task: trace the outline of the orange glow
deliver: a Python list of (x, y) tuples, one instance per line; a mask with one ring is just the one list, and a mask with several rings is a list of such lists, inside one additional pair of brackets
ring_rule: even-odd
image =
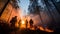
[(47, 32), (54, 32), (54, 30), (51, 30), (46, 27), (47, 28), (39, 27), (40, 30)]
[(44, 30), (47, 32), (54, 32), (54, 31), (47, 28)]
[(25, 20), (22, 19), (20, 28), (26, 28), (26, 25)]
[(44, 28), (42, 27), (40, 27), (40, 30), (44, 31)]
[(30, 24), (28, 22), (28, 27), (26, 28), (30, 28)]
[(22, 20), (22, 24), (21, 22), (22, 25), (26, 23)]
[[(20, 28), (22, 29), (26, 28), (26, 21), (25, 23), (26, 19), (27, 18), (22, 17), (21, 19), (21, 23), (19, 24), (21, 24)], [(39, 29), (46, 32), (54, 32), (54, 30), (51, 30), (46, 27), (45, 29), (43, 26), (37, 26), (38, 28)], [(34, 26), (31, 28), (30, 29), (29, 19), (28, 20), (27, 28), (28, 28), (31, 30), (36, 30), (34, 27)], [(17, 25), (18, 27), (18, 24)]]
[(35, 30), (33, 27), (32, 30)]
[(17, 28), (19, 26), (17, 22), (15, 25)]
[(29, 29), (31, 30), (35, 30), (35, 28), (33, 27), (31, 28)]

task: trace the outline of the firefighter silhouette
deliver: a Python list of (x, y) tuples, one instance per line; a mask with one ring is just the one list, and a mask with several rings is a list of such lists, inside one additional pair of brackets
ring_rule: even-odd
[(21, 18), (18, 23), (20, 28), (21, 25)]
[(33, 21), (34, 20), (30, 19), (29, 24), (30, 24), (30, 28), (33, 27)]
[(28, 25), (28, 21), (26, 19), (26, 29)]
[(17, 16), (16, 16), (12, 18), (10, 22), (12, 27), (15, 27), (15, 23), (17, 22)]

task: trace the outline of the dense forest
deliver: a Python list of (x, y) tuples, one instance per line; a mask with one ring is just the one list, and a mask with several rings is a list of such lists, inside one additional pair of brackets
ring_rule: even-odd
[[(39, 26), (42, 26), (44, 28), (48, 27), (48, 29), (54, 30), (54, 31), (60, 31), (60, 0), (29, 0), (29, 6), (28, 6), (28, 14), (30, 14), (27, 17), (31, 15), (35, 15), (33, 16), (34, 19), (34, 16), (37, 16), (38, 14), (39, 18), (37, 20), (40, 19), (39, 21), (41, 22), (39, 22)], [(20, 3), (20, 0), (0, 0), (0, 18), (2, 15), (5, 9), (6, 9), (7, 5), (8, 7), (12, 7), (12, 10), (9, 9), (9, 8), (7, 8), (7, 9), (9, 9), (9, 11), (7, 11), (7, 14), (8, 12), (11, 11), (10, 14), (8, 15), (8, 18), (6, 17), (7, 15), (3, 16), (6, 17), (6, 20), (9, 21), (11, 15), (12, 14), (12, 16), (16, 16), (17, 13), (17, 9), (20, 8), (19, 3)], [(10, 26), (8, 26), (10, 24), (10, 21), (9, 24), (5, 24), (9, 22), (4, 21), (4, 19), (2, 19), (2, 20), (0, 19), (0, 23), (1, 24), (0, 27), (2, 28), (0, 30), (2, 31), (3, 34), (3, 31), (5, 32), (7, 30), (6, 34), (8, 31), (12, 31), (12, 30), (15, 31), (19, 28), (17, 28), (15, 29), (15, 24), (14, 24), (14, 29), (11, 29), (11, 27)], [(30, 33), (30, 31), (27, 29), (26, 30)], [(39, 29), (38, 30), (36, 30), (36, 33), (37, 31), (40, 31)], [(22, 32), (25, 34), (24, 32), (25, 32), (25, 29), (24, 32), (23, 32), (23, 29)], [(17, 31), (17, 33), (19, 32), (20, 33), (20, 31)], [(16, 22), (18, 19), (16, 19)], [(19, 20), (22, 20), (22, 19), (19, 19)], [(21, 23), (19, 22), (20, 25), (22, 22)], [(35, 20), (32, 19), (33, 21)], [(13, 14), (11, 12), (13, 12)], [(18, 16), (20, 16), (20, 14)], [(12, 19), (13, 17), (11, 17)], [(4, 25), (2, 26), (2, 24)], [(4, 28), (6, 28), (5, 30)], [(21, 17), (18, 17), (21, 18)], [(28, 21), (27, 19), (26, 20)], [(32, 33), (32, 30), (31, 33)], [(9, 4), (11, 4), (9, 5)], [(12, 5), (10, 6), (10, 5)], [(13, 20), (12, 21), (13, 22)], [(19, 27), (21, 27), (19, 26)], [(35, 31), (34, 32), (35, 33)], [(20, 9), (19, 10), (20, 10)], [(5, 11), (6, 12), (6, 11)], [(14, 11), (14, 12), (13, 11)], [(16, 12), (15, 11), (16, 11)], [(15, 13), (14, 12), (15, 12)], [(26, 13), (26, 12), (25, 12)], [(26, 17), (26, 16), (25, 16)], [(5, 22), (6, 22), (6, 23)], [(13, 28), (13, 27), (12, 27)], [(36, 28), (37, 28), (37, 27)], [(4, 29), (4, 30), (3, 30)], [(11, 30), (10, 30), (11, 29)], [(40, 33), (40, 32), (39, 33)]]
[[(55, 30), (60, 28), (59, 26), (60, 24), (60, 9), (59, 11), (60, 7), (60, 0), (28, 0), (30, 1), (29, 8), (28, 9), (30, 14), (37, 15), (41, 16), (40, 17), (41, 22), (43, 27), (48, 27), (51, 28), (55, 29)], [(48, 21), (48, 22), (47, 23), (47, 21)], [(45, 26), (45, 25), (46, 25), (47, 26)]]

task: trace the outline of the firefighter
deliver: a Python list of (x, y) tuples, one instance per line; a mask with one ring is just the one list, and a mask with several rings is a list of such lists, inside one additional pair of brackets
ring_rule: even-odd
[(11, 27), (15, 27), (15, 23), (17, 22), (17, 16), (16, 16), (12, 18), (10, 22), (11, 23)]
[(30, 19), (29, 24), (30, 24), (30, 28), (33, 27), (33, 21), (34, 20)]
[(28, 21), (26, 19), (26, 29), (28, 25)]
[(20, 28), (21, 25), (21, 18), (18, 23)]

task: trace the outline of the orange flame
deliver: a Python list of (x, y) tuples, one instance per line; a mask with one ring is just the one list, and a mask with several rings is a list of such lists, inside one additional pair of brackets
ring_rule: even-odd
[(45, 28), (45, 31), (48, 32), (54, 32), (54, 31), (47, 28)]
[(44, 31), (44, 28), (42, 27), (40, 27), (40, 30)]
[(51, 30), (46, 27), (47, 28), (39, 27), (40, 30), (47, 32), (54, 32), (54, 30)]

